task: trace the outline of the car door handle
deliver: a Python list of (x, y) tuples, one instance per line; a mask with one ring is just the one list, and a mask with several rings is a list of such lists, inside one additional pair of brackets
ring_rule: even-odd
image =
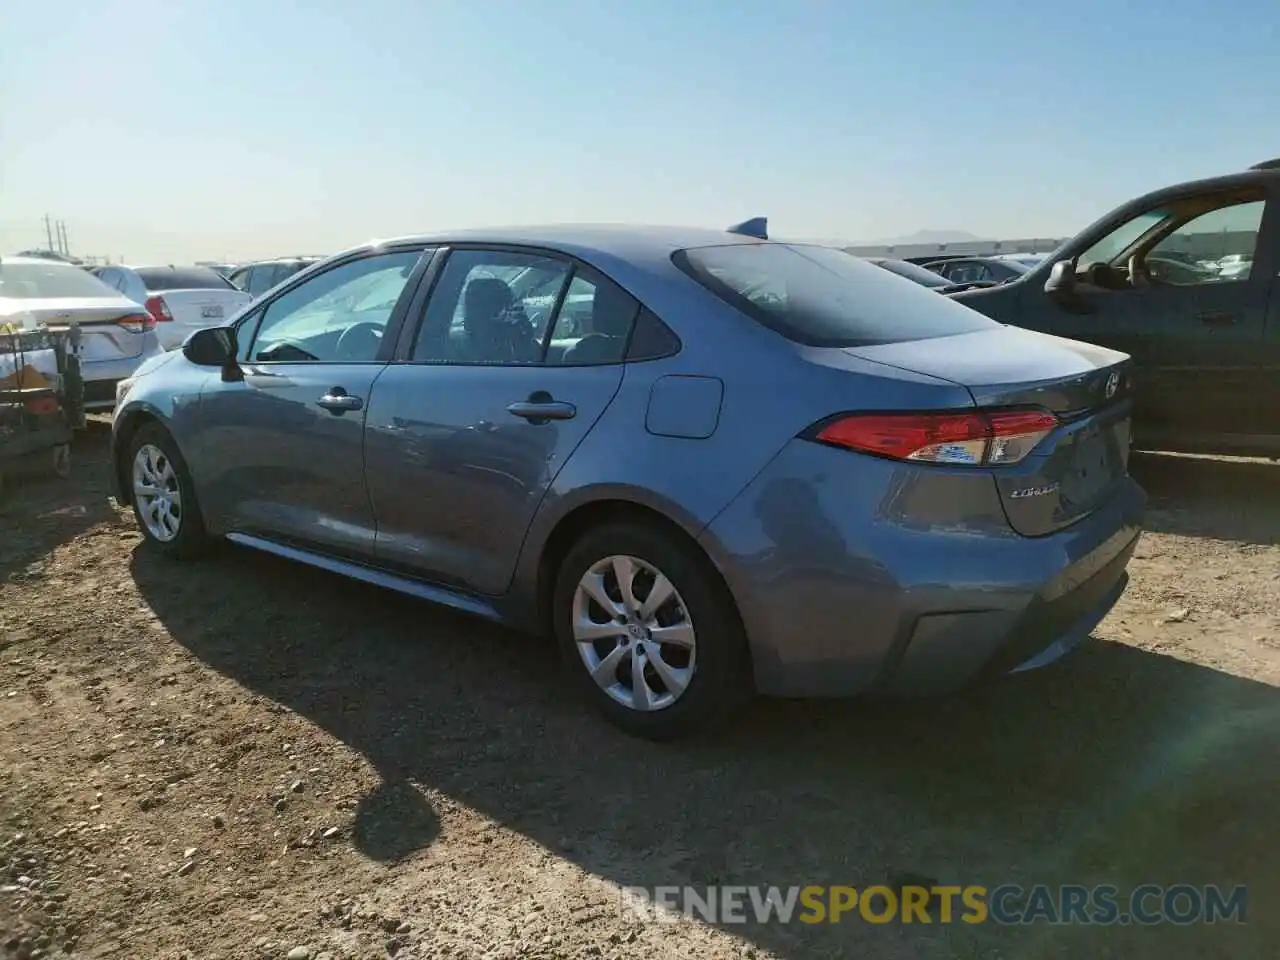
[(1213, 311), (1208, 311), (1198, 314), (1198, 318), (1202, 323), (1212, 326), (1223, 326), (1235, 324), (1238, 320), (1238, 316), (1235, 312), (1227, 310), (1217, 310)]
[(514, 416), (520, 417), (532, 423), (543, 423), (554, 420), (568, 420), (576, 417), (576, 407), (571, 403), (549, 400), (528, 400), (512, 403), (507, 407), (507, 411)]
[(364, 406), (361, 398), (347, 394), (343, 388), (335, 387), (315, 401), (317, 406), (326, 409), (335, 414), (340, 414), (347, 411), (359, 410)]

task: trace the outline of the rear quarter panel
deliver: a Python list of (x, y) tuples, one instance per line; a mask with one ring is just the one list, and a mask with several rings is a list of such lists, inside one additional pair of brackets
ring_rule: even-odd
[[(601, 500), (618, 500), (650, 506), (681, 526), (694, 539), (799, 432), (821, 419), (846, 409), (920, 409), (973, 402), (964, 388), (854, 357), (840, 350), (802, 348), (750, 320), (679, 273), (675, 280), (640, 297), (683, 338), (681, 353), (667, 359), (627, 364), (620, 389), (607, 411), (558, 474), (534, 518), (522, 549), (511, 599), (519, 604), (536, 597), (538, 568), (546, 543), (558, 524), (575, 509)], [(722, 383), (720, 406), (709, 434), (707, 409), (688, 410), (689, 437), (654, 433), (655, 390), (668, 377), (709, 378)], [(670, 434), (671, 412), (666, 409), (662, 417)]]

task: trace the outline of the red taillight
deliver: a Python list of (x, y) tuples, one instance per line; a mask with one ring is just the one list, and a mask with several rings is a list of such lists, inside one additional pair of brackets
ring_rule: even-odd
[(115, 323), (129, 332), (138, 333), (143, 333), (154, 329), (156, 325), (156, 318), (149, 313), (137, 313), (118, 318)]
[(819, 441), (862, 452), (895, 459), (947, 464), (998, 465), (1020, 462), (1058, 423), (1057, 417), (1045, 410), (995, 410), (983, 411), (913, 414), (862, 414), (845, 416), (828, 424), (816, 434)]
[(166, 304), (162, 296), (152, 296), (147, 299), (145, 303), (145, 308), (150, 316), (157, 322), (171, 322), (173, 317)]
[(56, 396), (45, 395), (41, 396), (30, 397), (25, 400), (24, 407), (29, 414), (40, 416), (57, 413), (59, 409), (59, 402)]

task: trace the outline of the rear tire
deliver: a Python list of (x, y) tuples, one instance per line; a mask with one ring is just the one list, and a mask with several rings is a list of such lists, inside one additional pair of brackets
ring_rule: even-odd
[(173, 558), (190, 559), (206, 554), (214, 542), (206, 532), (189, 469), (173, 438), (159, 424), (149, 423), (138, 429), (130, 441), (127, 482), (132, 484), (131, 500), (135, 516), (146, 540), (152, 547)]
[(745, 634), (731, 596), (706, 558), (692, 545), (655, 527), (634, 523), (614, 523), (585, 533), (569, 551), (558, 570), (552, 600), (554, 632), (564, 661), (581, 695), (610, 721), (632, 735), (654, 740), (669, 740), (711, 730), (749, 699), (752, 693), (749, 657)]

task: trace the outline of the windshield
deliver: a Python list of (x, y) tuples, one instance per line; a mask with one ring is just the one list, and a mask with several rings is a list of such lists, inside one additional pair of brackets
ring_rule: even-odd
[(922, 266), (901, 260), (893, 259), (872, 259), (870, 262), (884, 269), (911, 280), (923, 286), (930, 287), (941, 287), (950, 285), (950, 281), (936, 273)]
[(221, 275), (212, 268), (204, 267), (142, 267), (134, 269), (149, 292), (194, 289), (233, 289), (232, 285)]
[(1007, 259), (1000, 262), (1020, 274), (1028, 272), (1032, 268), (1033, 263), (1022, 260), (1012, 259)]
[(1127, 221), (1098, 241), (1080, 256), (1077, 263), (1077, 269), (1082, 270), (1095, 263), (1110, 264), (1126, 249), (1170, 217), (1171, 212), (1162, 208), (1141, 214)]
[(694, 248), (677, 252), (672, 259), (682, 270), (743, 313), (797, 343), (823, 347), (853, 347), (954, 335), (997, 327), (997, 323), (955, 301), (838, 249), (765, 242)]
[(38, 263), (16, 263), (0, 259), (0, 298), (22, 299), (99, 298), (107, 297), (118, 298), (119, 293), (81, 268), (53, 261)]

